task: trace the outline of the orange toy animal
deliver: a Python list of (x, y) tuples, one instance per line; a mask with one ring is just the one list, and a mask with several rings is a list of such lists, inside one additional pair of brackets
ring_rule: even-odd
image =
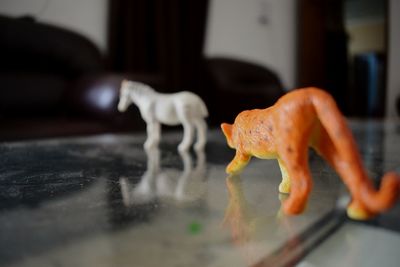
[(298, 214), (303, 211), (312, 187), (312, 182), (308, 162), (308, 147), (315, 149), (338, 173), (348, 188), (352, 197), (352, 201), (347, 209), (348, 217), (360, 220), (367, 219), (390, 208), (398, 198), (400, 186), (400, 178), (395, 172), (388, 173), (384, 176), (379, 191), (375, 190), (365, 171), (352, 134), (332, 97), (324, 91), (316, 88), (305, 88), (292, 91), (280, 98), (275, 105), (269, 108), (244, 111), (239, 114), (232, 125), (225, 123), (221, 125), (229, 146), (236, 149), (236, 155), (226, 169), (227, 173), (232, 174), (240, 172), (246, 165), (252, 156), (264, 159), (277, 158), (282, 174), (282, 180), (278, 190), (283, 193), (290, 193), (289, 197), (283, 204), (283, 209), (286, 214)]

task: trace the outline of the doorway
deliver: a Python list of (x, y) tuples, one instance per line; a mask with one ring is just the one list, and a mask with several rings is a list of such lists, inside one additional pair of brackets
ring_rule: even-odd
[(385, 108), (386, 82), (387, 19), (387, 0), (380, 1), (372, 0), (324, 0), (320, 1), (314, 0), (300, 0), (298, 7), (298, 34), (297, 87), (314, 86), (323, 88), (332, 94), (341, 109), (346, 116), (359, 117), (383, 117)]

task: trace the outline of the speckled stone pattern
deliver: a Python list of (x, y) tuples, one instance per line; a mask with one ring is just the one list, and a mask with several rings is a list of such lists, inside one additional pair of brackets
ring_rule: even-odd
[[(280, 212), (281, 202), (287, 197), (276, 190), (281, 179), (278, 163), (274, 160), (263, 160), (253, 159), (241, 175), (230, 181), (224, 170), (235, 152), (226, 145), (222, 132), (212, 129), (208, 134), (208, 142), (203, 152), (178, 153), (176, 148), (182, 137), (182, 132), (165, 132), (159, 149), (145, 152), (143, 146), (146, 136), (142, 134), (110, 135), (77, 138), (55, 139), (0, 144), (0, 266), (247, 266), (272, 261), (281, 262), (284, 254), (286, 260), (299, 260), (304, 252), (318, 245), (313, 240), (320, 240), (327, 234), (334, 235), (337, 228), (347, 220), (341, 213), (347, 194), (341, 181), (333, 170), (314, 153), (310, 151), (310, 165), (314, 182), (314, 187), (305, 212), (298, 216), (285, 216)], [(394, 122), (376, 122), (352, 121), (351, 125), (370, 176), (377, 179), (386, 170), (399, 170), (400, 158), (399, 125)], [(398, 229), (398, 206), (372, 223), (394, 230)]]

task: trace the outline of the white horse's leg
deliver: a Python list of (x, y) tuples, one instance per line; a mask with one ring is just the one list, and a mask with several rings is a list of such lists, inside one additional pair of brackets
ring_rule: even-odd
[(182, 151), (178, 154), (180, 154), (183, 164), (183, 170), (178, 180), (177, 187), (176, 185), (175, 192), (175, 197), (178, 201), (182, 201), (185, 200), (186, 194), (185, 196), (185, 192), (187, 185), (189, 179), (190, 181), (190, 178), (192, 170), (192, 158), (190, 155), (188, 151)]
[(145, 149), (151, 149), (158, 145), (158, 143), (160, 139), (160, 125), (159, 123), (155, 121), (150, 121), (152, 122), (147, 122), (147, 137), (146, 141), (144, 145)]
[(129, 207), (131, 204), (131, 197), (130, 193), (131, 191), (131, 187), (128, 183), (127, 179), (123, 177), (122, 176), (119, 180), (120, 185), (121, 189), (121, 191), (123, 203), (126, 207)]
[(183, 130), (184, 128), (183, 138), (181, 142), (178, 147), (178, 150), (182, 152), (183, 151), (187, 151), (192, 143), (193, 141), (194, 128), (192, 123), (188, 121), (184, 121), (183, 123), (182, 121)]
[(194, 122), (196, 126), (197, 136), (197, 141), (194, 147), (196, 151), (198, 151), (203, 150), (207, 140), (207, 125), (204, 119), (200, 118), (198, 120), (197, 118)]
[(157, 146), (159, 144), (161, 135), (161, 126), (159, 122), (155, 122), (154, 125), (153, 131), (155, 132), (153, 132), (154, 144)]
[(206, 156), (204, 150), (196, 150), (196, 156), (197, 158), (195, 170), (198, 172), (200, 172), (204, 173), (206, 168)]

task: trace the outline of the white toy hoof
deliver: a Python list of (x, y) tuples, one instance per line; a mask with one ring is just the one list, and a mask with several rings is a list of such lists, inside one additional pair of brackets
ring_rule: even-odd
[(178, 147), (178, 151), (181, 152), (187, 152), (189, 149), (189, 145), (184, 144), (180, 144)]

